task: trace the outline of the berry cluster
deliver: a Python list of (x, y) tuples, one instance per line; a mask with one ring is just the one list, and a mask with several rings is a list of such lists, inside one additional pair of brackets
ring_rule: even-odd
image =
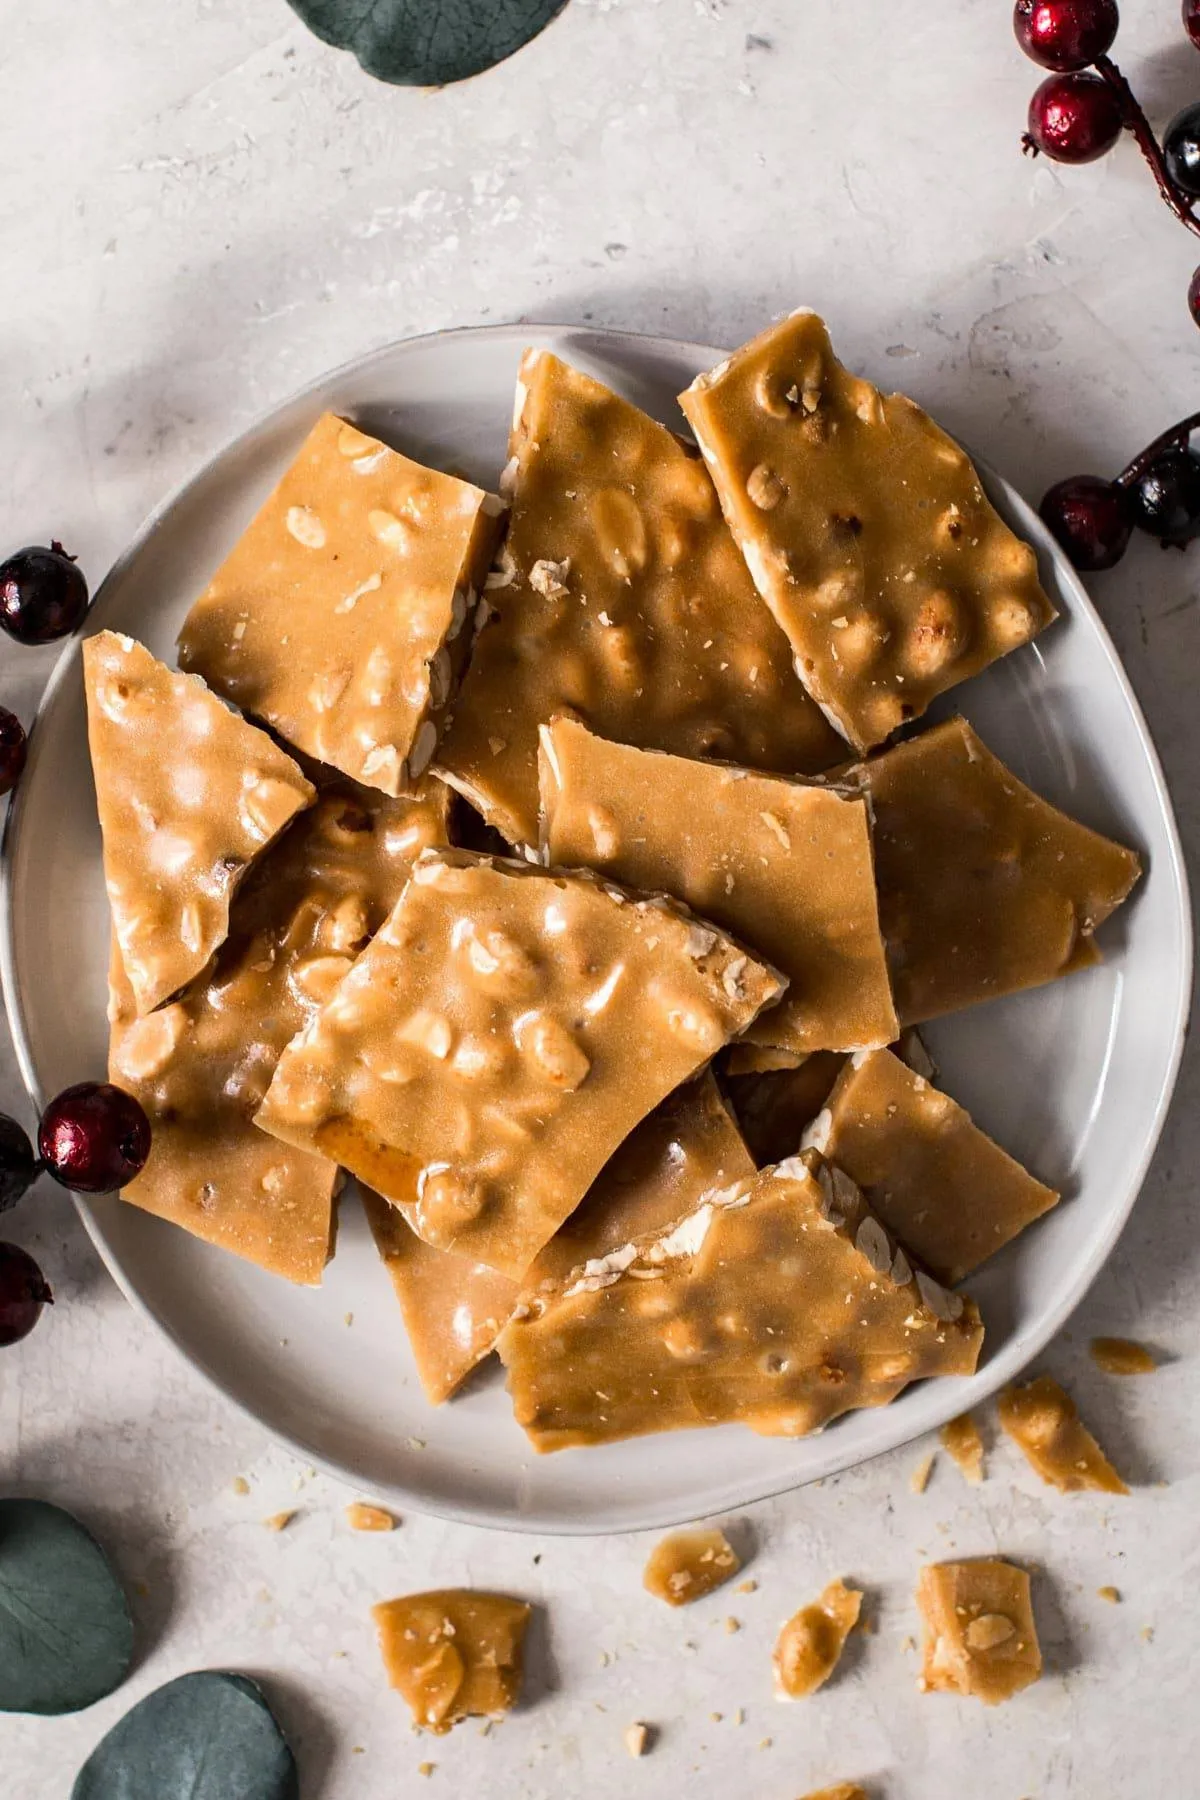
[[(1125, 129), (1132, 134), (1152, 171), (1164, 201), (1187, 228), (1200, 236), (1200, 220), (1194, 204), (1200, 197), (1200, 103), (1191, 104), (1176, 115), (1159, 143), (1125, 76), (1109, 56), (1120, 22), (1116, 0), (1015, 0), (1014, 29), (1022, 49), (1037, 63), (1053, 71), (1032, 96), (1023, 144), (1029, 154), (1043, 154), (1061, 163), (1086, 163), (1107, 154)], [(1182, 20), (1192, 42), (1200, 49), (1200, 0), (1183, 0)], [(1195, 322), (1200, 326), (1200, 268), (1189, 287), (1189, 306)]]
[[(108, 1083), (84, 1082), (65, 1089), (44, 1109), (38, 1130), (37, 1156), (26, 1132), (14, 1119), (0, 1113), (0, 1213), (16, 1205), (42, 1171), (74, 1192), (103, 1193), (129, 1183), (144, 1166), (150, 1152), (150, 1123), (135, 1097)], [(51, 1291), (34, 1259), (16, 1245), (0, 1242), (0, 1348), (18, 1342), (35, 1326), (44, 1305), (52, 1301)]]
[[(22, 645), (42, 645), (63, 637), (79, 628), (87, 612), (89, 597), (87, 582), (72, 557), (56, 539), (47, 547), (29, 547), (0, 563), (0, 630)], [(11, 791), (24, 769), (27, 750), (26, 733), (14, 714), (0, 706), (0, 797)]]
[(1164, 546), (1181, 548), (1200, 533), (1200, 457), (1189, 446), (1190, 434), (1200, 428), (1200, 413), (1180, 422), (1149, 445), (1113, 481), (1090, 475), (1071, 477), (1050, 488), (1039, 507), (1043, 520), (1079, 570), (1091, 572), (1112, 568), (1123, 556), (1135, 527), (1158, 538)]

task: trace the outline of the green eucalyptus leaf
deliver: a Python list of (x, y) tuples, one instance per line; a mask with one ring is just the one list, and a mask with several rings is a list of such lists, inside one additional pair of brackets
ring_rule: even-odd
[(133, 1627), (124, 1593), (102, 1549), (84, 1527), (67, 1512), (48, 1503), (30, 1499), (0, 1498), (0, 1711), (51, 1714), (79, 1711), (112, 1692), (127, 1675), (133, 1652)]
[(315, 35), (333, 46), (351, 51), (366, 72), (387, 83), (419, 86), (440, 86), (468, 79), (508, 57), (545, 28), (565, 4), (567, 0), (289, 0), (294, 9)]
[(70, 1800), (299, 1800), (298, 1778), (293, 1755), (259, 1686), (246, 1677), (217, 1670), (184, 1675), (157, 1689), (131, 1709), (99, 1743), (76, 1778)]

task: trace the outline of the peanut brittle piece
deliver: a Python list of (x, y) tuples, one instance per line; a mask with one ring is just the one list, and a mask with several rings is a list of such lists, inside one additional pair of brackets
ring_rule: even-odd
[(1126, 1495), (1130, 1489), (1107, 1458), (1091, 1432), (1083, 1425), (1073, 1401), (1053, 1378), (1044, 1375), (1023, 1386), (1012, 1387), (1003, 1394), (998, 1405), (999, 1421), (1043, 1481), (1062, 1492), (1095, 1491)]
[(761, 602), (725, 525), (707, 471), (668, 430), (605, 387), (544, 351), (530, 350), (521, 365), (505, 489), (512, 488), (512, 521), (499, 570), (487, 579), (487, 599), (496, 612), (483, 631), (439, 755), (437, 769), (514, 843), (534, 843), (537, 835), (537, 727), (556, 714), (571, 711), (613, 738), (693, 757), (720, 756), (783, 772), (818, 772), (840, 759), (840, 743), (795, 677), (786, 638)]
[(1039, 1182), (980, 1130), (963, 1108), (885, 1049), (854, 1056), (846, 1062), (823, 1108), (807, 1129), (802, 1143), (842, 1167), (863, 1190), (872, 1209), (915, 1257), (939, 1279), (953, 1286), (1058, 1203), (1060, 1194)]
[(180, 666), (201, 673), (213, 688), (312, 756), (393, 797), (408, 789), (427, 769), (476, 626), (477, 598), (498, 534), (502, 502), (468, 483), (413, 462), (346, 422), (328, 413), (315, 424), (290, 468), (188, 614), (179, 637)]
[(741, 1561), (722, 1530), (714, 1527), (698, 1527), (672, 1533), (657, 1544), (647, 1560), (643, 1575), (643, 1586), (650, 1593), (672, 1607), (687, 1605), (707, 1596), (730, 1580), (741, 1568)]
[(395, 1204), (425, 1241), (520, 1279), (634, 1126), (782, 992), (782, 979), (663, 897), (634, 896), (584, 873), (553, 872), (458, 851), (422, 856), (398, 906), (327, 1009), (285, 1052), (256, 1120), (285, 1142), (330, 1155)]
[(1040, 1678), (1042, 1658), (1030, 1601), (1030, 1579), (1026, 1572), (1001, 1559), (980, 1559), (927, 1566), (921, 1570), (916, 1598), (926, 1629), (921, 1690), (949, 1692), (977, 1698), (990, 1706), (1005, 1701)]
[(795, 1700), (808, 1697), (827, 1682), (836, 1668), (850, 1633), (858, 1623), (863, 1595), (838, 1579), (828, 1585), (816, 1602), (800, 1610), (781, 1628), (773, 1653), (773, 1667), (776, 1697), (783, 1700)]
[(981, 1485), (985, 1477), (985, 1446), (978, 1424), (969, 1412), (947, 1422), (939, 1431), (939, 1442), (969, 1485)]
[(724, 1056), (722, 1082), (748, 1148), (759, 1168), (783, 1161), (799, 1152), (804, 1130), (823, 1109), (846, 1061), (845, 1054), (819, 1051), (803, 1059), (796, 1068), (744, 1072), (741, 1059), (733, 1060), (740, 1047), (735, 1045)]
[(371, 1609), (389, 1682), (408, 1702), (415, 1726), (440, 1735), (470, 1716), (498, 1717), (510, 1710), (519, 1698), (524, 1666), (523, 1644), (532, 1609), (528, 1603), (482, 1590), (448, 1589), (407, 1596), (378, 1604)]
[[(708, 1189), (752, 1173), (753, 1164), (708, 1072), (674, 1092), (631, 1132), (599, 1174), (582, 1203), (543, 1248), (524, 1280), (535, 1286), (620, 1246), (632, 1237), (665, 1227), (691, 1208)], [(367, 1190), (363, 1196), (370, 1226), (395, 1288), (425, 1394), (434, 1405), (448, 1398), (491, 1349), (517, 1301), (521, 1285), (483, 1264), (434, 1248), (415, 1235), (399, 1209)]]
[(954, 718), (860, 766), (857, 774), (871, 798), (875, 817), (874, 850), (880, 914), (898, 1013), (905, 1024), (920, 1022), (985, 1000), (1036, 986), (1101, 960), (1092, 934), (1127, 897), (1141, 873), (1136, 854), (1073, 820), (1026, 787), (987, 749), (964, 719)]
[(870, 1800), (864, 1788), (855, 1783), (839, 1783), (835, 1786), (812, 1792), (802, 1798), (802, 1800)]
[(709, 1196), (669, 1232), (635, 1242), (577, 1269), (555, 1289), (526, 1294), (499, 1342), (517, 1418), (540, 1453), (667, 1430), (740, 1421), (763, 1435), (797, 1436), (812, 1432), (852, 1408), (887, 1404), (912, 1379), (974, 1371), (983, 1330), (974, 1304), (911, 1268), (847, 1177), (826, 1167), (817, 1179), (798, 1158)]
[(796, 1052), (857, 1049), (889, 1043), (898, 1032), (881, 937), (873, 871), (869, 813), (862, 796), (847, 796), (831, 786), (805, 783), (609, 742), (568, 718), (541, 727), (542, 841), (551, 865), (592, 867), (633, 887), (670, 893), (763, 955), (789, 979), (787, 996), (750, 1026), (747, 1039)]
[(228, 932), (231, 899), (247, 869), (316, 793), (299, 767), (262, 732), (233, 713), (195, 677), (174, 673), (131, 638), (105, 630), (83, 643), (89, 741), (103, 843), (104, 870), (116, 941), (138, 1014), (146, 1014), (178, 993), (200, 972)]
[(837, 362), (824, 323), (812, 312), (798, 312), (771, 327), (679, 397), (719, 492), (723, 509), (762, 596), (789, 638), (800, 679), (846, 739), (861, 750), (878, 744), (902, 723), (920, 717), (937, 695), (1030, 640), (1056, 617), (1039, 582), (1035, 552), (1015, 536), (993, 508), (966, 453), (906, 396), (884, 395)]
[(253, 870), (234, 900), (229, 934), (207, 974), (183, 998), (144, 1018), (137, 1018), (120, 958), (112, 958), (110, 1077), (139, 1098), (152, 1124), (152, 1147), (145, 1169), (122, 1193), (123, 1199), (297, 1283), (318, 1284), (330, 1251), (337, 1165), (323, 1156), (284, 1146), (257, 1129), (252, 1120), (283, 1048), (334, 989), (398, 898), (417, 852), (445, 838), (447, 799), (443, 786), (430, 780), (417, 797), (392, 800), (340, 780), (330, 784)]

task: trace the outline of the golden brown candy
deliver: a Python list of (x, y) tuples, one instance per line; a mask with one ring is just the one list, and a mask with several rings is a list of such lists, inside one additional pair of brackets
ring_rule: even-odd
[(400, 1691), (410, 1707), (416, 1727), (441, 1735), (469, 1716), (497, 1717), (511, 1709), (519, 1697), (523, 1674), (523, 1644), (532, 1609), (527, 1603), (493, 1593), (462, 1589), (446, 1589), (408, 1596), (377, 1604), (372, 1610), (389, 1683)]
[(921, 1571), (916, 1597), (926, 1628), (921, 1690), (950, 1692), (978, 1698), (988, 1705), (1002, 1703), (1038, 1679), (1043, 1664), (1030, 1602), (1030, 1580), (1026, 1572), (1000, 1559), (980, 1559), (929, 1566)]
[(1004, 1431), (1013, 1439), (1042, 1480), (1063, 1492), (1090, 1490), (1126, 1495), (1130, 1491), (1079, 1417), (1073, 1401), (1050, 1376), (1040, 1376), (1026, 1385), (1009, 1388), (999, 1401), (999, 1418)]

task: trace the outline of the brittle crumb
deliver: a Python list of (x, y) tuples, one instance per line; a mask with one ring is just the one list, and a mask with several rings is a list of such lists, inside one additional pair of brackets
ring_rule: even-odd
[(232, 1490), (237, 1496), (244, 1497), (250, 1493), (250, 1484), (243, 1476), (239, 1475), (233, 1479), (231, 1484)]
[(739, 1594), (750, 1594), (757, 1591), (758, 1585), (757, 1581), (753, 1578), (749, 1578), (738, 1585), (735, 1592)]
[(283, 1532), (297, 1515), (296, 1510), (284, 1510), (267, 1517), (263, 1522), (266, 1528), (275, 1532)]
[(930, 1452), (914, 1468), (910, 1477), (910, 1489), (915, 1494), (923, 1494), (927, 1488), (934, 1464), (936, 1460), (936, 1452)]
[(418, 1765), (418, 1774), (424, 1777), (430, 1777), (437, 1766), (432, 1762), (426, 1761)]
[(1097, 1588), (1097, 1596), (1111, 1604), (1119, 1604), (1122, 1599), (1121, 1593), (1115, 1586), (1105, 1585)]
[(396, 1528), (397, 1521), (394, 1515), (383, 1508), (361, 1502), (353, 1502), (346, 1506), (345, 1515), (348, 1523), (353, 1530), (364, 1532), (390, 1532)]
[(629, 1725), (623, 1733), (623, 1741), (630, 1756), (636, 1758), (643, 1756), (652, 1748), (652, 1739), (651, 1728), (641, 1722), (636, 1722)]
[(735, 1616), (728, 1616), (725, 1620), (725, 1629), (728, 1634), (734, 1634), (741, 1630), (741, 1622)]

